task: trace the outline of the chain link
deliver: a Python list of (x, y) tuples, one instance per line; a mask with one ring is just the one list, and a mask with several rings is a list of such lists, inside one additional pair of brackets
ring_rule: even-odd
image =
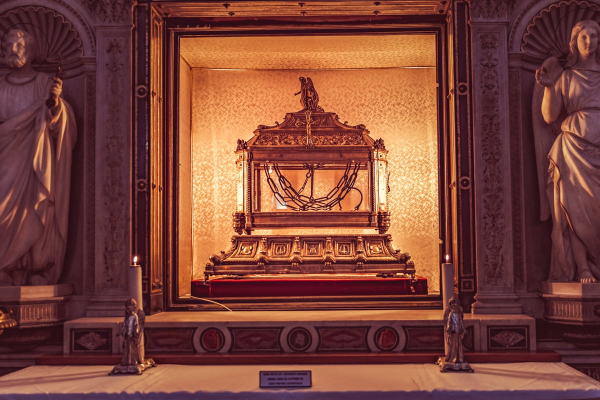
[[(272, 168), (276, 175), (279, 186), (274, 181), (269, 170), (269, 165), (265, 164), (265, 173), (268, 185), (279, 204), (295, 211), (326, 211), (331, 210), (337, 205), (340, 211), (342, 210), (341, 202), (348, 194), (352, 190), (358, 191), (360, 195), (360, 201), (354, 210), (358, 210), (363, 200), (363, 194), (359, 189), (354, 187), (361, 164), (357, 163), (353, 166), (351, 162), (346, 165), (344, 173), (336, 185), (326, 196), (315, 198), (313, 192), (314, 174), (314, 170), (322, 167), (321, 164), (312, 165), (308, 164), (302, 164), (307, 171), (304, 182), (299, 190), (296, 190), (287, 178), (282, 174), (278, 164), (273, 163)], [(302, 194), (309, 179), (311, 180), (311, 194), (308, 196)], [(285, 195), (281, 194), (279, 188), (280, 186)]]

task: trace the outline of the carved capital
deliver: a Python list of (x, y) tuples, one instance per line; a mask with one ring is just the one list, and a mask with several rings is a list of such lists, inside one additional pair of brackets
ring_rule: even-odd
[(80, 0), (90, 11), (96, 15), (98, 21), (106, 23), (116, 24), (123, 23), (130, 23), (131, 19), (134, 0)]
[(490, 20), (507, 19), (508, 4), (512, 0), (467, 0), (470, 4), (471, 16), (471, 20)]

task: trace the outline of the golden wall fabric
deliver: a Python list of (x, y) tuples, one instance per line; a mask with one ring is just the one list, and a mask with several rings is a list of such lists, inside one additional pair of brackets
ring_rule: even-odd
[(258, 124), (273, 125), (275, 121), (282, 122), (286, 113), (302, 109), (298, 96), (293, 96), (300, 88), (298, 77), (310, 76), (318, 92), (321, 106), (327, 111), (337, 113), (341, 120), (353, 125), (365, 124), (374, 139), (383, 138), (389, 153), (390, 185), (389, 204), (392, 217), (390, 232), (393, 236), (395, 248), (412, 254), (418, 274), (428, 278), (430, 291), (439, 291), (439, 217), (438, 194), (437, 116), (435, 68), (386, 68), (382, 69), (336, 70), (193, 70), (192, 97), (192, 173), (194, 278), (201, 278), (208, 258), (212, 254), (228, 248), (230, 238), (233, 234), (232, 217), (236, 205), (235, 166), (234, 150), (238, 139), (250, 140)]

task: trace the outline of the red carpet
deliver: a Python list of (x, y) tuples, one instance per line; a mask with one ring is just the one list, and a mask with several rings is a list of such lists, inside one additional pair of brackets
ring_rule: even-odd
[(417, 276), (415, 281), (405, 277), (382, 278), (371, 275), (366, 276), (352, 275), (323, 277), (323, 275), (317, 277), (313, 276), (296, 278), (276, 276), (248, 276), (237, 278), (226, 277), (211, 279), (208, 284), (201, 280), (192, 280), (192, 296), (201, 297), (276, 297), (299, 296), (341, 296), (364, 295), (424, 295), (428, 294), (426, 278)]

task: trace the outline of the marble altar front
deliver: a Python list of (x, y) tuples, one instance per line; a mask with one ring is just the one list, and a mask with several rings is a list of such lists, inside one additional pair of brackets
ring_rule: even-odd
[[(384, 400), (401, 399), (482, 399), (499, 400), (508, 398), (529, 399), (592, 399), (600, 397), (600, 383), (561, 363), (493, 363), (489, 364), (473, 364), (476, 374), (439, 373), (439, 368), (435, 364), (363, 365), (293, 365), (263, 366), (250, 365), (240, 366), (200, 366), (164, 365), (148, 370), (143, 376), (107, 376), (110, 366), (34, 366), (0, 378), (0, 396), (6, 400), (67, 399), (75, 398), (83, 400), (103, 399), (117, 396), (124, 399), (233, 399), (313, 399), (317, 398), (338, 399), (355, 399), (376, 398)], [(259, 371), (293, 371), (309, 369), (312, 373), (312, 387), (292, 389), (273, 388), (259, 389)], [(33, 381), (36, 385), (24, 385)]]

